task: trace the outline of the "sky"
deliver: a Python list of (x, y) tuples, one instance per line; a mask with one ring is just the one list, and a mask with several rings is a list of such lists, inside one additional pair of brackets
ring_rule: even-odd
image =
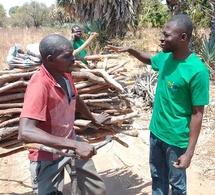
[[(28, 2), (29, 4), (32, 0), (0, 0), (0, 4), (2, 4), (4, 8), (7, 12), (8, 15), (8, 13), (10, 8), (16, 6), (21, 6), (25, 3)], [(58, 0), (35, 0), (33, 1), (37, 1), (39, 3), (45, 3), (48, 7), (52, 5), (52, 4), (56, 4), (56, 1)]]

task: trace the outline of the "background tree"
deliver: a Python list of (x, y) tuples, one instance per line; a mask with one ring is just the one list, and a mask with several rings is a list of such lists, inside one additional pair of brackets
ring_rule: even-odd
[(143, 6), (142, 12), (140, 16), (140, 25), (143, 26), (151, 27), (156, 28), (162, 28), (167, 21), (170, 15), (168, 10), (167, 6), (162, 3), (158, 0), (150, 1), (152, 0), (146, 0), (142, 2)]
[(9, 14), (11, 17), (11, 15), (16, 13), (19, 7), (20, 6), (13, 6), (15, 7), (11, 7), (9, 10)]
[(6, 16), (6, 12), (2, 4), (0, 4), (0, 27), (4, 27), (6, 24), (7, 17)]
[(13, 14), (11, 11), (11, 20), (10, 18), (11, 24), (12, 26), (29, 27), (36, 27), (36, 28), (47, 24), (49, 21), (49, 15), (47, 6), (43, 3), (39, 3), (35, 1), (31, 1), (30, 3), (25, 3), (21, 6), (16, 9), (13, 9)]
[(51, 6), (49, 9), (49, 15), (52, 21), (52, 24), (57, 25), (63, 26), (64, 25), (72, 22), (73, 20), (69, 13), (65, 11), (66, 10), (61, 7), (57, 6)]

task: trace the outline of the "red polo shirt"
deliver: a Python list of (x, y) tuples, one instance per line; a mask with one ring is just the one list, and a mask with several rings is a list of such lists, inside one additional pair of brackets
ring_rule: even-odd
[[(75, 107), (76, 103), (77, 91), (74, 85), (71, 74), (65, 74), (64, 76), (69, 80), (72, 87), (72, 91), (73, 97), (69, 103), (66, 93), (55, 80), (52, 76), (46, 69), (42, 64), (40, 71), (39, 71), (32, 76), (27, 87), (24, 99), (24, 103), (20, 118), (29, 118), (39, 120), (37, 127), (53, 135), (67, 138), (71, 139), (75, 139), (76, 136), (73, 128), (75, 116)], [(29, 149), (29, 159), (33, 161), (50, 160), (56, 160), (61, 156), (43, 151)]]

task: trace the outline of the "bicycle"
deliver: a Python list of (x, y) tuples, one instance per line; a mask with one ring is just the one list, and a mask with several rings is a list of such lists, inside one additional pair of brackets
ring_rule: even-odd
[[(71, 179), (71, 195), (79, 195), (78, 190), (77, 178), (76, 171), (75, 162), (76, 158), (80, 158), (80, 156), (76, 155), (73, 151), (69, 150), (68, 152), (62, 152), (62, 151), (55, 148), (50, 147), (42, 144), (36, 143), (24, 143), (23, 146), (26, 149), (36, 149), (52, 153), (60, 155), (64, 157), (71, 157), (71, 165), (69, 162), (65, 167)], [(107, 135), (105, 140), (101, 142), (95, 146), (96, 150), (97, 150), (102, 147), (109, 143), (113, 140), (117, 141), (117, 142), (126, 147), (128, 147), (128, 144), (127, 144), (118, 138), (119, 137)]]

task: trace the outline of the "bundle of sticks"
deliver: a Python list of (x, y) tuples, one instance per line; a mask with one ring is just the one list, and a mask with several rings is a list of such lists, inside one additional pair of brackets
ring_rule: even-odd
[[(116, 55), (107, 54), (105, 55), (99, 55), (87, 56), (77, 59), (75, 66), (76, 67), (72, 73), (76, 88), (79, 94), (94, 115), (99, 114), (103, 112), (108, 113), (111, 117), (99, 128), (94, 126), (90, 121), (86, 119), (78, 113), (76, 113), (76, 119), (74, 123), (74, 128), (77, 134), (89, 143), (93, 143), (101, 141), (108, 135), (114, 135), (120, 133), (132, 136), (139, 136), (132, 125), (133, 119), (138, 116), (138, 112), (132, 110), (132, 101), (125, 91), (125, 88), (133, 82), (126, 82), (127, 75), (122, 70), (127, 61), (117, 65), (115, 64), (108, 64), (108, 60), (112, 58), (117, 58)], [(24, 99), (24, 95), (28, 82), (31, 77), (39, 68), (39, 66), (32, 68), (8, 70), (0, 71), (0, 146), (1, 150), (0, 157), (6, 156), (10, 154), (15, 153), (23, 149), (22, 143), (17, 138), (19, 121), (19, 117), (22, 109)], [(84, 59), (100, 62), (93, 66), (87, 66), (80, 62)]]

